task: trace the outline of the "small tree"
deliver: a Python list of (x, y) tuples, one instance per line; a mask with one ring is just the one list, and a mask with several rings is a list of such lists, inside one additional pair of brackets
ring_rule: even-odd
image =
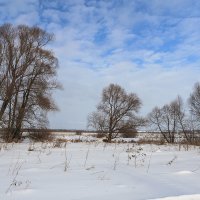
[(175, 135), (178, 131), (182, 130), (183, 131), (184, 130), (186, 134), (185, 128), (185, 124), (184, 122), (185, 118), (185, 114), (183, 110), (182, 101), (180, 97), (177, 98), (177, 99), (173, 101), (169, 104), (167, 104), (160, 108), (156, 107), (149, 113), (147, 118), (148, 118), (149, 125), (151, 125), (155, 131), (159, 131), (163, 136), (165, 140), (169, 143), (174, 143), (175, 141)]
[(90, 114), (88, 118), (88, 126), (92, 127), (98, 131), (104, 132), (107, 138), (107, 141), (110, 142), (119, 135), (119, 133), (127, 132), (129, 130), (136, 130), (136, 128), (144, 122), (141, 118), (136, 117), (136, 115), (135, 115), (138, 111), (141, 105), (141, 101), (136, 94), (132, 93), (128, 94), (126, 92), (123, 88), (116, 84), (110, 84), (109, 86), (103, 89), (101, 101), (97, 107), (97, 111)]

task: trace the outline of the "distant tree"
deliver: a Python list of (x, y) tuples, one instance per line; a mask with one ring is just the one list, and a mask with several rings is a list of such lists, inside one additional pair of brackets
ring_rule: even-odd
[(156, 107), (147, 115), (148, 123), (154, 131), (159, 131), (167, 142), (170, 143), (174, 143), (175, 141), (175, 136), (178, 136), (177, 133), (182, 137), (189, 143), (194, 143), (196, 139), (196, 135), (199, 126), (198, 125), (197, 121), (194, 116), (185, 111), (185, 107), (182, 99), (179, 95), (175, 100), (168, 104), (167, 104), (160, 108)]
[(160, 108), (156, 107), (148, 114), (148, 121), (155, 131), (159, 131), (163, 136), (165, 140), (169, 143), (174, 143), (175, 141), (175, 136), (178, 131), (182, 130), (186, 135), (185, 118), (185, 113), (183, 109), (182, 102), (182, 100), (179, 96), (177, 99), (168, 104), (167, 104)]
[(198, 81), (194, 86), (193, 92), (191, 93), (188, 101), (190, 110), (190, 114), (191, 114), (189, 122), (190, 134), (191, 141), (193, 141), (193, 143), (199, 143), (200, 125), (200, 84)]
[(193, 91), (190, 96), (189, 101), (190, 110), (195, 119), (200, 123), (200, 83), (196, 83), (194, 87)]
[(97, 107), (97, 111), (89, 115), (88, 120), (88, 124), (91, 128), (92, 127), (98, 131), (104, 132), (107, 138), (107, 142), (111, 142), (111, 140), (115, 138), (121, 133), (127, 132), (129, 129), (130, 131), (134, 130), (144, 122), (141, 118), (136, 117), (136, 115), (135, 115), (138, 111), (141, 105), (141, 101), (136, 94), (133, 93), (127, 94), (125, 90), (120, 86), (116, 84), (110, 84), (109, 86), (103, 89), (101, 101)]
[(21, 138), (22, 128), (33, 128), (37, 127), (42, 128), (46, 126), (47, 123), (46, 112), (57, 109), (52, 99), (51, 94), (53, 90), (59, 88), (60, 86), (56, 79), (56, 71), (58, 66), (58, 62), (52, 51), (46, 48), (47, 44), (53, 40), (53, 35), (46, 32), (38, 27), (29, 27), (24, 25), (20, 25), (15, 27), (10, 24), (5, 24), (0, 27), (0, 105), (0, 117), (1, 127), (6, 129), (5, 137), (9, 140), (17, 140)]

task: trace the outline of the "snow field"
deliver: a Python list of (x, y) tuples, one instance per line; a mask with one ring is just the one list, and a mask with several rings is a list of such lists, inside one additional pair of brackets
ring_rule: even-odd
[(31, 144), (27, 143), (15, 144), (0, 144), (0, 200), (26, 200), (24, 199), (34, 200), (46, 199), (51, 200), (59, 199), (76, 200), (108, 200), (112, 199), (119, 200), (123, 199), (128, 200), (162, 199), (166, 200), (179, 199), (183, 200), (188, 199), (200, 199), (200, 151), (199, 147), (190, 146), (187, 151), (187, 147), (174, 145), (164, 145), (160, 146), (152, 145), (122, 144), (111, 144), (96, 142), (87, 143), (63, 143), (60, 148), (55, 147), (53, 143), (39, 143)]

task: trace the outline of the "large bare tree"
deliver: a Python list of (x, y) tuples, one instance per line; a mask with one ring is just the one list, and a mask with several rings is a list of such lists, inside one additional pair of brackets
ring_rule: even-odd
[(1, 126), (7, 130), (6, 134), (7, 140), (20, 139), (22, 128), (29, 127), (35, 127), (42, 122), (44, 127), (47, 121), (46, 116), (46, 111), (55, 110), (56, 107), (52, 99), (51, 94), (54, 89), (59, 88), (59, 85), (56, 80), (56, 72), (58, 65), (57, 59), (54, 55), (52, 51), (46, 48), (47, 44), (53, 40), (53, 35), (46, 32), (38, 27), (29, 27), (24, 25), (14, 26), (7, 24), (0, 26), (0, 53), (1, 55), (0, 64), (0, 118)]
[(129, 130), (134, 130), (140, 125), (142, 120), (135, 115), (138, 111), (141, 105), (141, 101), (136, 94), (132, 93), (128, 94), (123, 88), (116, 84), (110, 84), (109, 86), (103, 89), (101, 101), (97, 107), (97, 111), (90, 114), (88, 118), (88, 125), (94, 128), (98, 131), (104, 132), (106, 134), (107, 140), (109, 143), (113, 139), (117, 137), (120, 133), (126, 132)]

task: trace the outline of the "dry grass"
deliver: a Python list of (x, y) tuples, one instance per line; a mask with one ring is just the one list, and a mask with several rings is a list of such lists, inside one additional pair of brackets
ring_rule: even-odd
[(165, 140), (161, 138), (162, 139), (156, 140), (145, 138), (142, 139), (138, 140), (137, 143), (140, 144), (149, 144), (162, 145), (166, 144)]

